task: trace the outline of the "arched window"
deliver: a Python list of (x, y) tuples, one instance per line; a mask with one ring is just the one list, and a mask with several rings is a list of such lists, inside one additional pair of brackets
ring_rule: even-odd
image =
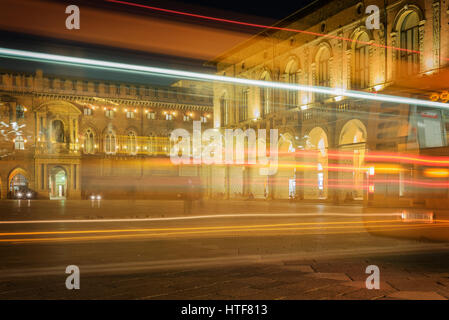
[(352, 87), (356, 89), (363, 89), (369, 87), (369, 75), (370, 71), (369, 66), (369, 43), (368, 45), (369, 38), (366, 33), (362, 33), (357, 39), (354, 48), (354, 70), (352, 78)]
[(15, 150), (24, 150), (24, 140), (22, 136), (20, 135), (18, 135), (14, 140), (14, 141)]
[(406, 50), (399, 50), (399, 73), (401, 76), (405, 76), (413, 74), (419, 72), (419, 27), (419, 15), (415, 12), (410, 12), (405, 18), (402, 23), (400, 29), (400, 47)]
[[(330, 54), (329, 49), (325, 48), (322, 48), (319, 53), (317, 61), (317, 72), (318, 70), (317, 82), (318, 86), (326, 87), (330, 87), (330, 81), (329, 64)], [(321, 100), (326, 98), (328, 96), (324, 94), (317, 94), (317, 100)]]
[(137, 140), (136, 135), (133, 131), (129, 131), (127, 137), (127, 145), (128, 153), (132, 155), (135, 155), (137, 152)]
[[(298, 67), (296, 61), (292, 60), (287, 64), (286, 71), (286, 81), (290, 84), (297, 84), (298, 80), (298, 76), (297, 69)], [(296, 107), (298, 102), (298, 91), (294, 90), (286, 90), (286, 105), (288, 109)]]
[[(239, 121), (246, 121), (248, 118), (248, 114), (249, 92), (249, 88), (242, 88), (241, 91), (240, 103), (239, 108)], [(202, 115), (201, 120), (202, 122), (206, 122), (207, 120), (207, 118), (203, 116)]]
[(105, 153), (110, 154), (115, 154), (116, 152), (116, 136), (114, 131), (109, 129), (105, 136)]
[(223, 94), (221, 97), (219, 102), (220, 106), (221, 126), (222, 127), (223, 127), (229, 124), (230, 114), (229, 106), (226, 94)]
[[(260, 103), (262, 114), (262, 116), (264, 116), (270, 113), (271, 113), (271, 103), (272, 89), (267, 87), (260, 87)], [(265, 72), (261, 79), (267, 81), (271, 80), (270, 76), (269, 76), (268, 72)]]
[(94, 135), (91, 129), (87, 129), (84, 135), (84, 153), (89, 154), (93, 153), (95, 152), (95, 148)]

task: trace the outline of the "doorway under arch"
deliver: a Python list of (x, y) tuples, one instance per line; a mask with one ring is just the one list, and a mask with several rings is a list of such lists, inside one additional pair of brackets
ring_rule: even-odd
[(66, 199), (67, 195), (67, 191), (68, 179), (67, 174), (64, 168), (60, 167), (55, 167), (50, 170), (49, 178), (50, 198), (52, 200), (61, 200)]
[(343, 127), (340, 133), (339, 142), (339, 150), (351, 156), (345, 157), (343, 165), (352, 166), (352, 170), (344, 171), (339, 171), (339, 182), (347, 186), (347, 187), (340, 189), (344, 191), (344, 200), (362, 200), (363, 198), (364, 164), (366, 145), (367, 133), (365, 125), (359, 119), (351, 119)]
[(304, 178), (304, 199), (327, 199), (328, 195), (328, 140), (326, 132), (320, 127), (315, 127), (309, 132), (306, 144), (306, 150), (313, 151), (306, 156)]

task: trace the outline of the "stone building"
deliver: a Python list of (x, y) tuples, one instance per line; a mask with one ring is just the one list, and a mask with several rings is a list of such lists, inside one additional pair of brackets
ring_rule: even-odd
[(181, 167), (173, 165), (168, 157), (170, 148), (169, 133), (176, 128), (192, 129), (192, 120), (200, 121), (205, 129), (212, 125), (212, 108), (211, 89), (206, 86), (197, 87), (177, 85), (168, 87), (79, 79), (68, 77), (52, 77), (39, 70), (34, 74), (4, 73), (0, 74), (0, 193), (2, 199), (13, 197), (15, 192), (26, 187), (36, 192), (38, 199), (84, 199), (94, 195), (100, 195), (105, 198), (141, 198), (178, 196), (185, 177), (198, 180), (203, 178), (201, 169), (195, 166)]
[[(214, 84), (214, 126), (218, 128), (264, 129), (277, 128), (280, 133), (279, 146), (280, 164), (293, 164), (280, 166), (276, 176), (259, 176), (257, 169), (246, 166), (214, 167), (213, 192), (225, 194), (227, 198), (252, 196), (256, 198), (281, 199), (295, 198), (337, 202), (362, 199), (364, 154), (368, 150), (405, 150), (407, 131), (409, 106), (346, 98), (343, 91), (349, 89), (375, 93), (376, 92), (429, 99), (428, 92), (408, 85), (408, 80), (437, 75), (449, 66), (449, 3), (445, 0), (374, 0), (368, 1), (340, 0), (336, 1), (318, 1), (278, 22), (273, 26), (290, 30), (265, 29), (256, 36), (224, 53), (208, 63), (215, 64), (219, 75), (335, 88), (343, 94), (332, 96), (302, 91), (298, 92), (251, 86)], [(370, 5), (376, 5), (380, 11), (379, 29), (366, 28), (367, 15), (364, 10)], [(395, 115), (397, 119), (386, 126), (378, 122), (388, 115)], [(351, 156), (337, 160), (328, 154), (337, 151)], [(350, 171), (332, 169), (341, 165), (350, 166)], [(447, 112), (443, 116), (447, 124)]]

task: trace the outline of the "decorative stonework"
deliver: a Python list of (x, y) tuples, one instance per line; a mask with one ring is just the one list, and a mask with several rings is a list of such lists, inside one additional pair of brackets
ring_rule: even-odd
[(439, 68), (440, 62), (440, 43), (441, 21), (441, 10), (440, 1), (438, 0), (434, 0), (433, 5), (432, 3), (433, 11), (433, 64), (433, 68)]

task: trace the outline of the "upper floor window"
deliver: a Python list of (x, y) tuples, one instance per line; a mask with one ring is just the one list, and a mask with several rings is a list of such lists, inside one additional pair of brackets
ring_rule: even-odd
[(111, 84), (108, 83), (104, 84), (104, 90), (106, 94), (109, 94), (110, 92), (110, 85)]
[(94, 135), (91, 129), (89, 129), (85, 132), (84, 137), (84, 153), (88, 154), (93, 153), (94, 153), (95, 147), (94, 139)]
[(131, 93), (131, 89), (129, 85), (126, 85), (126, 95), (130, 95)]
[(370, 71), (369, 64), (369, 38), (366, 33), (362, 33), (357, 39), (354, 49), (354, 71), (352, 77), (352, 87), (356, 89), (363, 89), (369, 87), (369, 75)]
[(419, 72), (419, 57), (420, 59), (419, 49), (420, 45), (419, 40), (419, 15), (415, 12), (410, 12), (405, 18), (401, 26), (400, 31), (400, 47), (406, 50), (399, 50), (399, 75), (404, 76), (414, 74)]
[(207, 117), (205, 116), (201, 116), (200, 119), (201, 122), (203, 123), (207, 123)]
[(147, 119), (154, 120), (155, 120), (155, 112), (148, 112), (147, 115)]
[(14, 145), (16, 150), (24, 150), (24, 146), (25, 142), (22, 136), (20, 135), (18, 135), (14, 140)]
[(169, 113), (168, 113), (165, 115), (166, 117), (165, 116), (166, 120), (173, 120), (173, 115)]
[[(270, 113), (271, 113), (271, 103), (272, 89), (267, 87), (261, 87), (260, 90), (260, 103), (262, 111), (262, 116), (264, 116)], [(263, 77), (260, 79), (267, 81), (271, 80), (270, 76), (269, 76), (268, 72), (265, 72)]]
[(135, 112), (133, 111), (126, 111), (126, 118), (131, 119), (133, 119), (135, 116)]
[(189, 115), (185, 114), (183, 117), (184, 122), (187, 122), (191, 120), (191, 117)]
[(114, 131), (110, 130), (109, 130), (105, 136), (105, 153), (110, 154), (115, 154), (116, 152), (116, 136)]
[(247, 88), (243, 89), (242, 88), (241, 95), (239, 110), (239, 121), (243, 121), (247, 120), (248, 116), (248, 95), (249, 93)]
[(83, 81), (83, 91), (88, 91), (88, 81)]
[(223, 94), (221, 98), (219, 103), (220, 107), (221, 125), (223, 127), (229, 124), (230, 113), (228, 101), (225, 94)]
[(16, 119), (23, 119), (25, 114), (25, 108), (21, 105), (16, 105)]
[[(317, 61), (317, 82), (318, 86), (325, 87), (330, 87), (330, 81), (329, 64), (330, 54), (329, 49), (325, 48), (322, 48), (319, 53)], [(317, 100), (321, 100), (327, 97), (327, 95), (323, 94), (316, 94), (316, 96)]]
[(106, 109), (105, 112), (105, 116), (111, 119), (113, 119), (115, 114), (115, 111), (112, 109)]
[(88, 107), (85, 107), (83, 110), (84, 115), (88, 116), (92, 115), (92, 109)]
[[(287, 64), (286, 71), (286, 81), (290, 84), (297, 84), (298, 80), (297, 70), (298, 66), (296, 61), (292, 60)], [(288, 109), (297, 107), (296, 106), (298, 101), (298, 91), (296, 90), (286, 90), (286, 105)]]

